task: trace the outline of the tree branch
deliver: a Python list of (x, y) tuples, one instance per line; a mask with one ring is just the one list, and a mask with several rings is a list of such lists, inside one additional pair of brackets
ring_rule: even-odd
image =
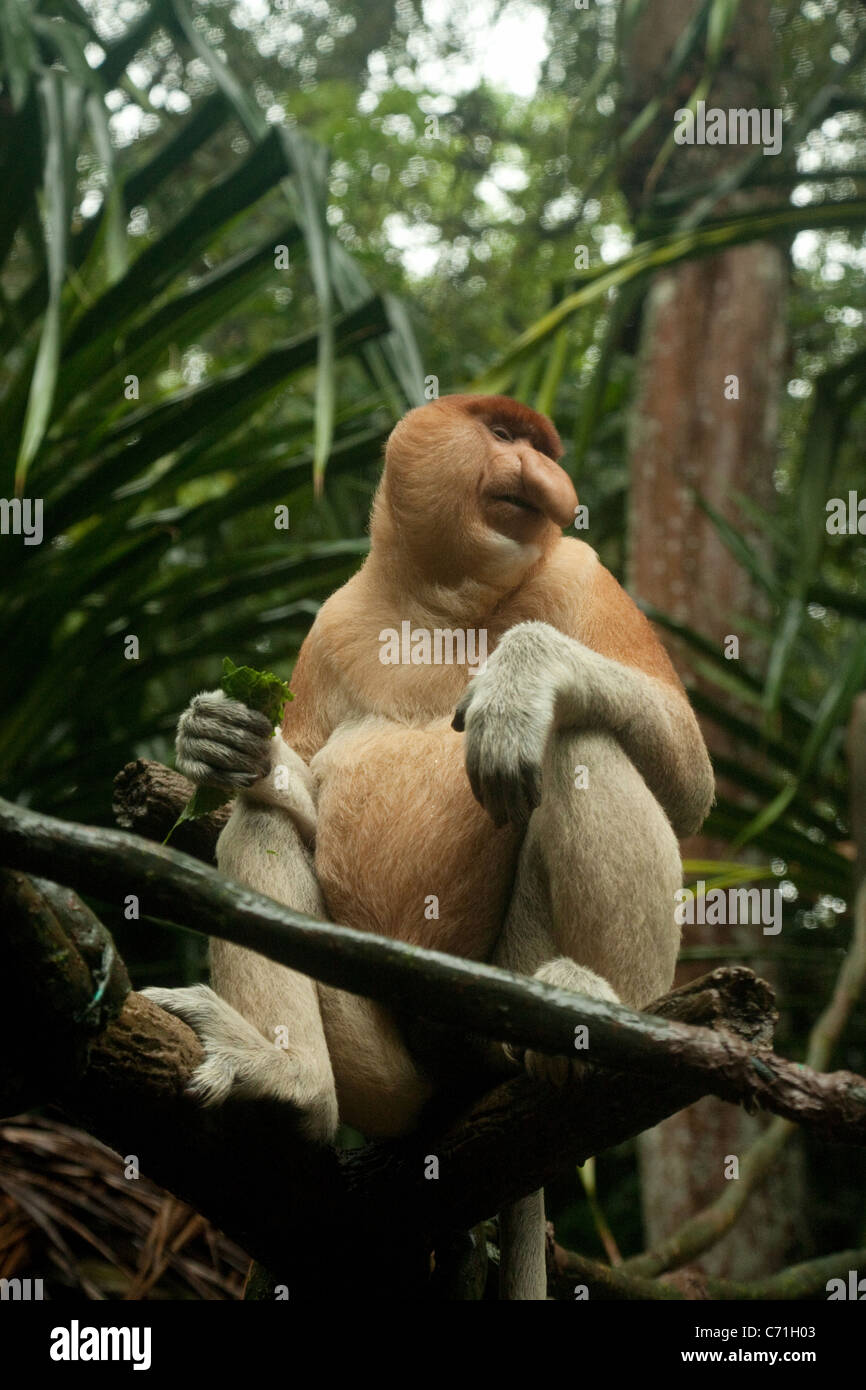
[(31, 880), (22, 874), (0, 870), (0, 918), (4, 933), (4, 986), (0, 1022), (0, 1054), (4, 1058), (0, 1085), (0, 1109), (4, 1115), (35, 1106), (44, 1098), (46, 1075), (58, 1086), (71, 1081), (85, 1070), (90, 1043), (120, 1011), (131, 986), (108, 931), (72, 891), (43, 880)]
[[(316, 1282), (316, 1261), (327, 1251), (327, 1270), (318, 1272), (333, 1296), (334, 1270), (353, 1268), (352, 1251), (361, 1243), (365, 1250), (365, 1283), (401, 1298), (425, 1284), (429, 1267), (425, 1255), (443, 1236), (468, 1227), (594, 1151), (622, 1141), (695, 1098), (695, 1090), (660, 1078), (635, 1090), (633, 1078), (619, 1074), (590, 1075), (566, 1090), (539, 1086), (523, 1075), (491, 1092), (444, 1125), (431, 1118), (406, 1140), (342, 1154), (309, 1145), (296, 1134), (291, 1106), (237, 1102), (207, 1111), (185, 1093), (187, 1084), (203, 1053), (191, 1029), (139, 995), (130, 994), (120, 1013), (90, 1046), (86, 1067), (72, 1078), (57, 1069), (54, 1058), (41, 1058), (29, 1078), (41, 1101), (57, 1098), (69, 1114), (123, 1156), (136, 1155), (149, 1177), (195, 1206), (289, 1284), (311, 1298)], [(755, 991), (748, 972), (719, 971), (706, 982), (703, 1014), (728, 1022), (726, 1000), (731, 1000), (735, 1027), (738, 1002)], [(431, 1153), (439, 1159), (440, 1181), (425, 1180), (426, 1160)], [(684, 1012), (694, 1009), (701, 993), (697, 983), (682, 995)], [(26, 1020), (13, 1010), (9, 1028), (23, 1030)], [(679, 1005), (672, 995), (663, 1004), (673, 1016)], [(13, 961), (11, 1000), (18, 998)]]
[[(7, 1007), (1, 1019), (8, 1038), (31, 1039), (33, 1020), (47, 1020), (49, 1045), (21, 1048), (21, 1074), (31, 1104), (57, 1100), (71, 1116), (126, 1158), (134, 1154), (150, 1177), (195, 1206), (306, 1298), (332, 1293), (336, 1270), (353, 1268), (352, 1253), (360, 1240), (365, 1247), (365, 1290), (397, 1297), (420, 1296), (429, 1274), (428, 1251), (500, 1206), (534, 1188), (553, 1172), (568, 1171), (575, 1158), (622, 1140), (696, 1097), (694, 1090), (660, 1076), (634, 1093), (633, 1077), (617, 1074), (589, 1077), (565, 1091), (536, 1085), (523, 1075), (485, 1096), (446, 1123), (429, 1115), (420, 1130), (405, 1141), (342, 1155), (309, 1145), (296, 1135), (292, 1107), (263, 1103), (233, 1103), (207, 1111), (185, 1093), (187, 1084), (203, 1053), (190, 1028), (137, 994), (127, 995), (116, 961), (109, 972), (113, 995), (97, 1022), (93, 999), (106, 996), (105, 951), (80, 953), (72, 940), (86, 911), (71, 891), (48, 885), (45, 893), (19, 873), (5, 874)], [(749, 1029), (767, 989), (746, 970), (722, 970), (659, 1003), (669, 1017), (699, 1013), (709, 1025)], [(41, 966), (39, 940), (64, 971), (62, 984)], [(440, 1182), (425, 1181), (426, 1159), (432, 1153), (440, 1160)]]
[(792, 1266), (764, 1279), (745, 1284), (689, 1270), (687, 1279), (651, 1279), (632, 1272), (628, 1267), (613, 1268), (557, 1246), (554, 1250), (558, 1284), (572, 1296), (575, 1282), (584, 1283), (593, 1297), (621, 1300), (655, 1300), (670, 1301), (704, 1299), (727, 1301), (766, 1301), (812, 1299), (825, 1294), (828, 1279), (848, 1276), (850, 1270), (858, 1271), (866, 1267), (866, 1249), (852, 1249), (840, 1251)]
[(648, 1082), (664, 1071), (665, 1081), (753, 1108), (761, 1107), (841, 1142), (866, 1143), (866, 1080), (846, 1071), (822, 1075), (728, 1035), (593, 1000), (491, 967), (308, 918), (221, 876), (216, 871), (170, 848), (150, 845), (120, 832), (66, 823), (0, 800), (0, 863), (37, 874), (49, 874), (81, 892), (121, 898), (134, 892), (148, 912), (249, 948), (326, 983), (474, 1033), (574, 1059), (575, 1028), (586, 1026), (592, 1045), (583, 1060), (632, 1072)]
[[(52, 875), (103, 898), (138, 893), (143, 911), (231, 939), (337, 985), (435, 1018), (452, 1026), (572, 1056), (575, 1024), (590, 1025), (593, 1060), (617, 1069), (591, 1072), (565, 1091), (539, 1086), (522, 1075), (490, 1092), (446, 1123), (432, 1115), (408, 1140), (342, 1155), (312, 1148), (296, 1137), (290, 1108), (236, 1103), (208, 1112), (186, 1097), (185, 1085), (201, 1058), (199, 1043), (187, 1027), (134, 994), (73, 1067), (57, 1070), (57, 1043), (40, 1057), (26, 1056), (30, 1093), (60, 1096), (66, 1108), (121, 1154), (137, 1153), (150, 1176), (195, 1205), (305, 1296), (314, 1297), (316, 1252), (329, 1251), (320, 1294), (359, 1240), (378, 1252), (367, 1274), (372, 1289), (410, 1298), (426, 1284), (428, 1248), (592, 1155), (627, 1139), (708, 1092), (802, 1118), (823, 1133), (860, 1142), (866, 1133), (866, 1082), (845, 1073), (823, 1079), (772, 1055), (773, 992), (746, 969), (721, 970), (657, 1002), (653, 1015), (615, 1009), (482, 966), (308, 919), (227, 880), (183, 854), (110, 831), (65, 824), (0, 802), (0, 862)], [(59, 1003), (39, 964), (22, 971), (36, 903), (52, 898), (53, 926), (43, 956), (57, 948), (56, 932), (86, 911), (68, 889), (30, 885), (20, 874), (5, 876), (17, 886), (7, 904), (12, 972), (49, 985), (37, 1016), (47, 1016)], [(161, 839), (190, 793), (189, 783), (158, 765), (139, 762), (123, 770), (114, 802), (119, 814)], [(185, 843), (209, 861), (221, 823), (194, 822), (197, 834)], [(99, 985), (85, 976), (68, 984), (80, 1004), (99, 995)], [(432, 1153), (440, 1160), (440, 1182), (424, 1180), (425, 1160)], [(27, 1020), (9, 1015), (10, 1036), (26, 1036)]]
[[(113, 791), (112, 810), (119, 826), (149, 840), (162, 842), (174, 825), (194, 790), (194, 785), (180, 774), (153, 760), (139, 759), (125, 765), (115, 778)], [(190, 854), (206, 863), (213, 863), (216, 841), (231, 813), (231, 802), (206, 816), (184, 822), (172, 832), (171, 847)]]

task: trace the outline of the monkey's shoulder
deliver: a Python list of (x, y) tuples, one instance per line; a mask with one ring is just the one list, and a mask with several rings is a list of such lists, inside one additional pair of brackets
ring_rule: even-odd
[(589, 582), (601, 566), (601, 562), (597, 553), (587, 542), (575, 536), (563, 535), (552, 549), (548, 561), (548, 566), (558, 573), (569, 576), (572, 580)]
[(528, 578), (514, 597), (509, 614), (509, 626), (528, 620), (544, 621), (569, 635), (578, 636), (583, 614), (591, 601), (602, 565), (596, 552), (585, 542), (573, 537), (562, 537), (545, 556), (544, 563)]

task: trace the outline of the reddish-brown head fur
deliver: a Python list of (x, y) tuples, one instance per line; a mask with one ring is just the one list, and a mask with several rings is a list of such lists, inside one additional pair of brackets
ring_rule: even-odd
[(461, 411), (473, 418), (479, 419), (486, 423), (500, 423), (511, 427), (515, 438), (526, 438), (537, 451), (556, 461), (562, 457), (564, 450), (559, 434), (551, 421), (531, 408), (504, 395), (467, 395), (455, 394), (440, 398), (435, 404), (443, 408)]

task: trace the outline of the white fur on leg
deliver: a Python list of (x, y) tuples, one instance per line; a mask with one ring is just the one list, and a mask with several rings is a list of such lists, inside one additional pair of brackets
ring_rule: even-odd
[[(546, 750), (540, 803), (531, 816), (521, 852), (508, 915), (493, 958), (498, 965), (592, 997), (638, 1007), (670, 987), (680, 934), (673, 919), (674, 892), (682, 884), (678, 846), (660, 806), (617, 742), (606, 734), (589, 731), (553, 735)], [(529, 1051), (524, 1058), (525, 1068), (538, 1079), (560, 1084), (581, 1074), (585, 1063)], [(589, 770), (588, 786), (581, 788), (575, 782), (574, 769), (581, 764)], [(627, 830), (615, 843), (611, 843), (610, 825), (623, 825)], [(536, 1241), (542, 1242), (543, 1228), (540, 1216)]]
[(246, 1019), (204, 984), (182, 989), (147, 988), (141, 992), (160, 1007), (185, 1021), (197, 1034), (206, 1056), (195, 1072), (187, 1090), (205, 1106), (218, 1106), (230, 1099), (271, 1099), (291, 1105), (299, 1111), (299, 1129), (311, 1142), (332, 1142), (339, 1121), (331, 1067), (321, 1067), (314, 1051), (282, 1049), (269, 1042)]
[[(237, 945), (215, 939), (211, 943), (211, 979), (222, 1006), (245, 1024), (242, 1037), (236, 1029), (225, 1036), (226, 1013), (215, 1019), (218, 1030), (205, 1041), (220, 1050), (214, 1061), (218, 1070), (228, 1047), (229, 1062), (243, 1093), (289, 1101), (301, 1111), (305, 1128), (323, 1141), (332, 1138), (337, 1126), (337, 1099), (333, 1070), (323, 1029), (318, 990), (313, 980)], [(218, 866), (224, 874), (310, 916), (323, 917), (324, 907), (310, 852), (293, 811), (259, 803), (245, 791), (239, 798), (217, 845)], [(304, 790), (304, 778), (295, 777), (299, 802)], [(284, 1040), (286, 1047), (275, 1046), (278, 1039)]]
[[(592, 998), (615, 1004), (621, 1003), (618, 996), (606, 980), (595, 972), (578, 964), (567, 957), (560, 957), (547, 962), (534, 972), (534, 978), (548, 984)], [(580, 1077), (584, 1068), (584, 1061), (527, 1050), (523, 1060), (526, 1071), (537, 1080), (560, 1086)]]

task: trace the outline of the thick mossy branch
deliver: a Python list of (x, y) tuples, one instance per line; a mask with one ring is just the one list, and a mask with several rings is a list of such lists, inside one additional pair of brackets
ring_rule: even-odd
[(0, 870), (0, 922), (2, 926), (2, 1007), (0, 1011), (0, 1110), (6, 1115), (37, 1105), (45, 1095), (48, 1077), (55, 1087), (79, 1077), (86, 1068), (89, 1044), (120, 1011), (131, 987), (127, 973), (104, 926), (70, 889), (16, 872)]

